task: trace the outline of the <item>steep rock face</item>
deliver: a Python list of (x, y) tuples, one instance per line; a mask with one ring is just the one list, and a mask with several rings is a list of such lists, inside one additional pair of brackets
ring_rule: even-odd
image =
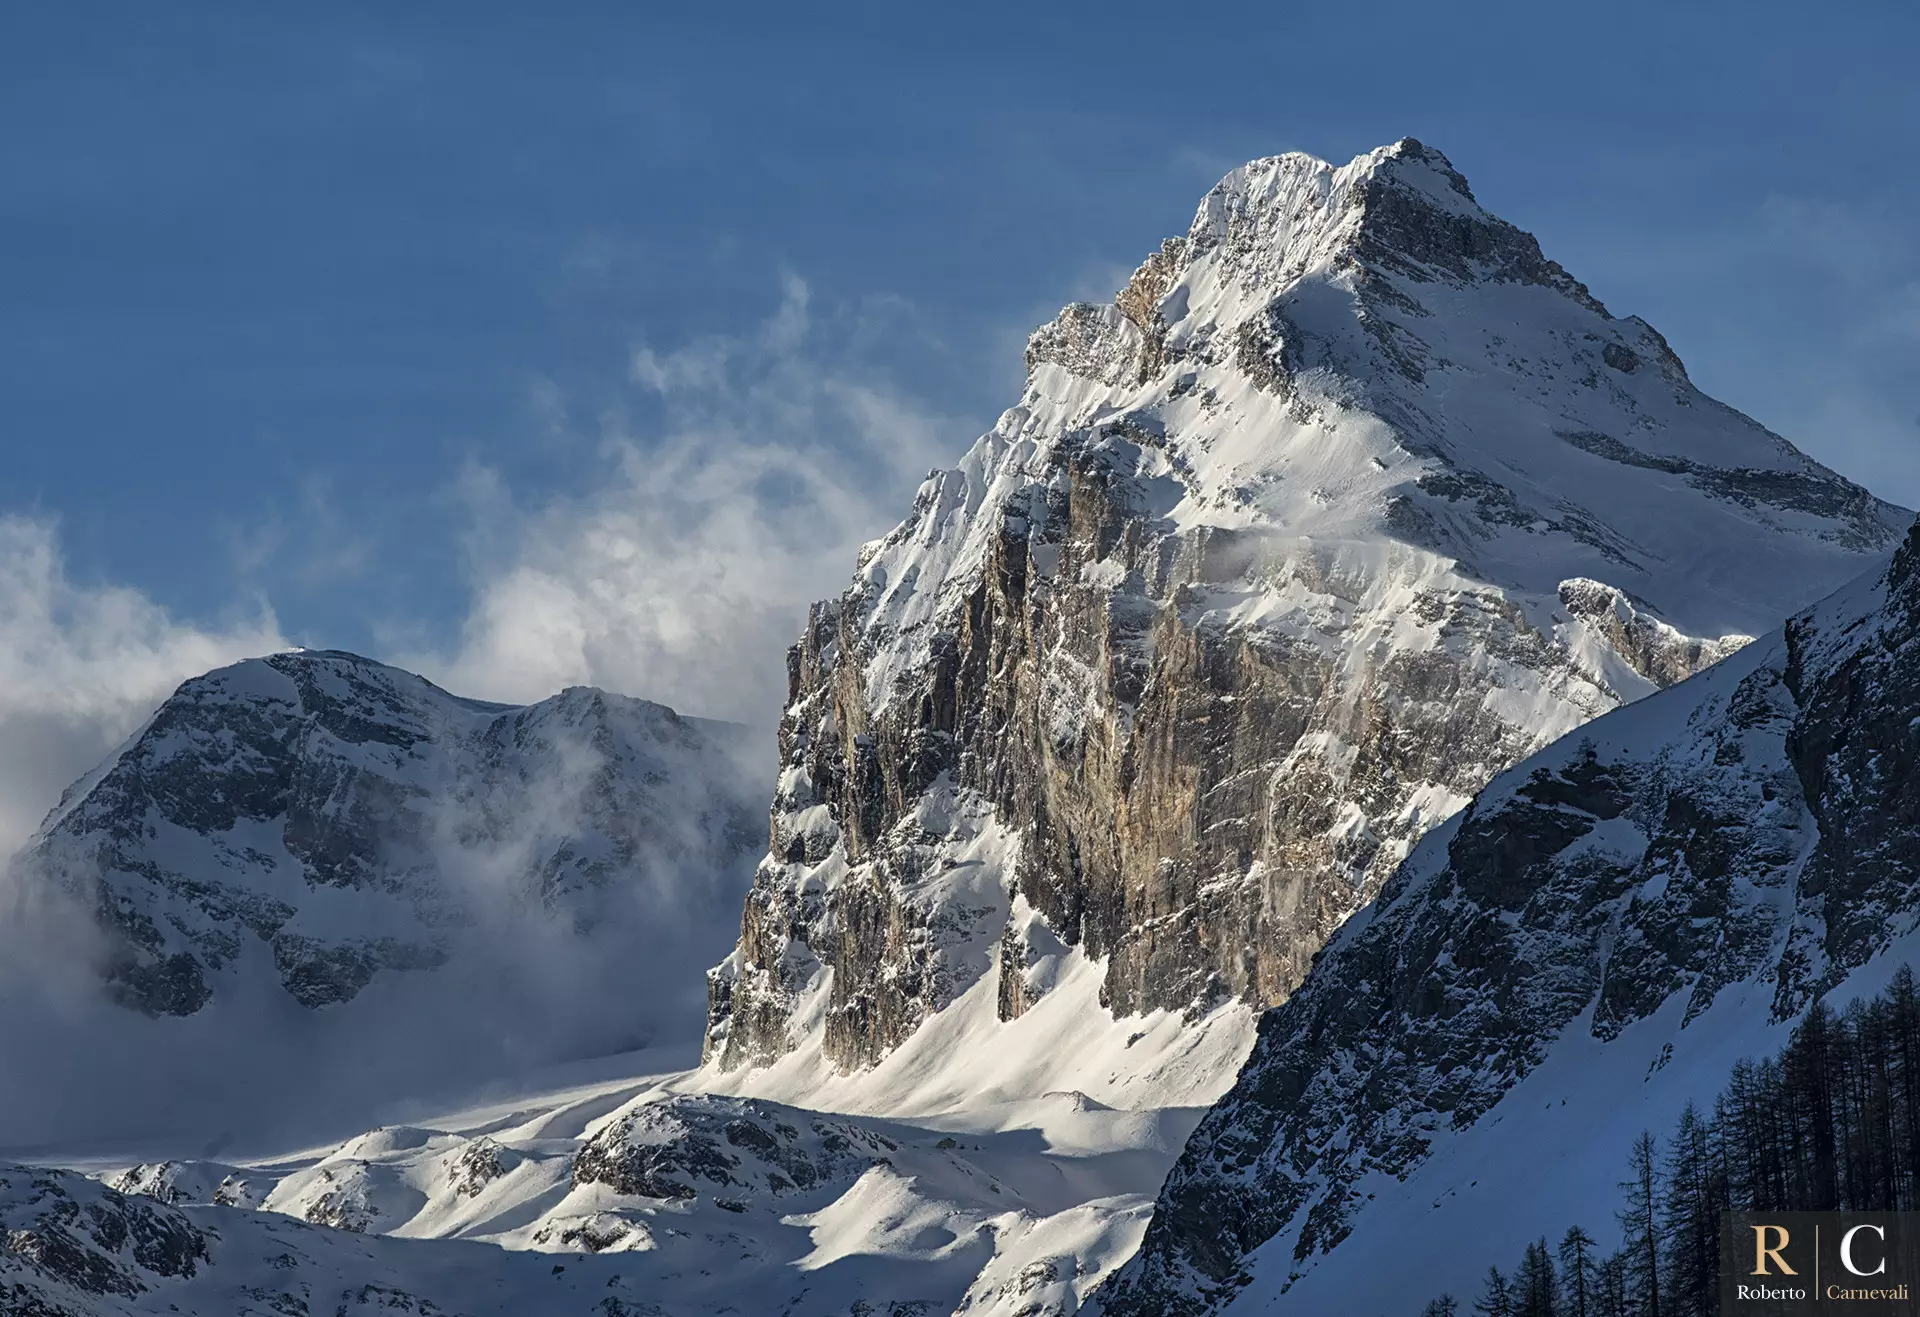
[(1677, 1027), (1713, 1029), (1715, 1000), (1740, 984), (1763, 988), (1773, 1021), (1790, 1020), (1920, 923), (1920, 526), (1891, 562), (1704, 675), (1595, 723), (1496, 780), (1460, 817), (1426, 839), (1371, 908), (1346, 924), (1296, 995), (1267, 1016), (1239, 1082), (1202, 1123), (1164, 1187), (1140, 1255), (1102, 1292), (1104, 1313), (1196, 1314), (1214, 1310), (1247, 1282), (1250, 1252), (1297, 1277), (1344, 1240), (1371, 1199), (1420, 1166), (1438, 1140), (1472, 1126), (1573, 1033), (1604, 1043), (1677, 1001)]
[(1230, 174), (1108, 307), (1073, 305), (1029, 341), (1027, 391), (954, 470), (930, 474), (905, 522), (868, 548), (844, 597), (815, 607), (793, 653), (772, 831), (734, 954), (710, 975), (708, 1058), (726, 1067), (767, 1062), (816, 1027), (840, 1067), (870, 1064), (996, 964), (1009, 1017), (1045, 989), (1039, 966), (1064, 942), (1107, 960), (1106, 1002), (1117, 1012), (1285, 1000), (1326, 938), (1377, 890), (1418, 839), (1503, 769), (1589, 719), (1697, 670), (1850, 577), (1893, 543), (1906, 519), (1752, 422), (1698, 393), (1661, 337), (1638, 319), (1616, 320), (1525, 234), (1484, 211), (1443, 156), (1408, 140), (1336, 168), (1298, 154), (1258, 161)]
[(303, 650), (245, 662), (186, 682), (109, 762), (74, 786), (14, 863), (16, 880), (71, 892), (96, 913), (103, 975), (119, 1003), (150, 1015), (193, 1015), (222, 992), (241, 992), (250, 956), (300, 1005), (316, 1009), (350, 1001), (379, 975), (437, 968), (466, 929), (497, 915), (540, 914), (557, 926), (584, 931), (627, 913), (636, 895), (676, 874), (706, 875), (682, 890), (724, 892), (753, 842), (749, 778), (740, 765), (737, 727), (680, 717), (666, 707), (579, 687), (527, 708), (458, 699), (418, 677), (347, 653)]

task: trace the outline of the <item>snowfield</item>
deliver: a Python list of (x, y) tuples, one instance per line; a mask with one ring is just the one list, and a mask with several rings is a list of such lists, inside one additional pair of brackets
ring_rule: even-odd
[[(1236, 1004), (1191, 1024), (1167, 1012), (1117, 1021), (1097, 1003), (1101, 967), (1070, 954), (1053, 991), (1012, 1026), (999, 1023), (988, 977), (878, 1068), (840, 1076), (804, 1050), (763, 1071), (681, 1070), (679, 1057), (643, 1052), (553, 1070), (549, 1083), (370, 1131), (340, 1144), (215, 1162), (159, 1154), (131, 1167), (72, 1152), (59, 1159), (114, 1188), (172, 1204), (189, 1224), (221, 1240), (192, 1279), (139, 1273), (142, 1292), (88, 1297), (77, 1311), (111, 1313), (273, 1311), (265, 1295), (296, 1292), (316, 1310), (369, 1284), (459, 1313), (583, 1312), (618, 1312), (834, 1315), (858, 1311), (989, 1314), (1068, 1312), (1136, 1247), (1161, 1180), (1209, 1102), (1228, 1086), (1252, 1038), (1252, 1012)], [(400, 1240), (466, 1241), (468, 1248), (399, 1246)], [(291, 1249), (301, 1265), (275, 1272), (272, 1259)]]

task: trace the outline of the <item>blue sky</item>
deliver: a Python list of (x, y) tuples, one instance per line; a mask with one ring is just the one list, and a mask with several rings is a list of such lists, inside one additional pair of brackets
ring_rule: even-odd
[[(1618, 314), (1639, 313), (1668, 335), (1700, 384), (1891, 499), (1920, 504), (1920, 333), (1919, 10), (1910, 4), (1615, 3), (1602, 5), (1048, 6), (494, 6), (15, 5), (0, 22), (0, 510), (38, 575), (12, 585), (13, 668), (29, 673), (207, 638), (233, 649), (270, 635), (375, 652), (500, 695), (589, 678), (719, 713), (738, 689), (764, 704), (803, 592), (834, 588), (853, 545), (890, 525), (926, 466), (950, 459), (1015, 396), (1023, 335), (1070, 298), (1104, 296), (1232, 164), (1290, 148), (1338, 160), (1408, 134), (1446, 151), (1490, 208), (1528, 229)], [(703, 634), (732, 602), (755, 620), (738, 634)], [(768, 529), (770, 509), (808, 507), (807, 527)], [(645, 613), (595, 636), (592, 607)], [(719, 581), (703, 603), (673, 594), (705, 571)], [(21, 643), (34, 610), (53, 634)]]

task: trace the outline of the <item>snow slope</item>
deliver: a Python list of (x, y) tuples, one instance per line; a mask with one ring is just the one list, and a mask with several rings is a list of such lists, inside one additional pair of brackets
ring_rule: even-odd
[(450, 1241), (393, 1241), (318, 1227), (279, 1215), (225, 1207), (183, 1207), (122, 1195), (75, 1174), (0, 1164), (0, 1310), (19, 1317), (130, 1317), (172, 1312), (203, 1317), (287, 1317), (291, 1314), (411, 1314), (418, 1317), (517, 1317), (536, 1312), (562, 1317), (654, 1317), (660, 1309), (632, 1288), (609, 1259), (584, 1258), (555, 1263), (547, 1256)]

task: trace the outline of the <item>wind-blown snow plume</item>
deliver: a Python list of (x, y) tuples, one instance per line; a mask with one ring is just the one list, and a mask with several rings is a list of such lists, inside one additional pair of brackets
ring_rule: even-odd
[(641, 347), (632, 355), (631, 381), (665, 420), (659, 434), (638, 434), (619, 416), (603, 421), (604, 480), (599, 491), (530, 508), (519, 506), (494, 472), (470, 470), (464, 489), (475, 511), (476, 596), (456, 652), (409, 662), (455, 687), (493, 698), (529, 700), (576, 681), (642, 693), (693, 713), (770, 723), (785, 691), (781, 655), (799, 630), (805, 604), (846, 574), (862, 542), (886, 528), (896, 507), (951, 443), (946, 422), (855, 366), (861, 340), (879, 331), (885, 308), (817, 316), (807, 284), (789, 276), (777, 311), (751, 334), (700, 339), (672, 350)]
[(55, 524), (40, 518), (0, 514), (0, 857), (12, 852), (54, 804), (61, 790), (125, 737), (182, 679), (237, 658), (286, 648), (273, 615), (262, 605), (253, 616), (222, 629), (205, 629), (178, 621), (142, 592), (122, 586), (81, 584), (68, 576)]

